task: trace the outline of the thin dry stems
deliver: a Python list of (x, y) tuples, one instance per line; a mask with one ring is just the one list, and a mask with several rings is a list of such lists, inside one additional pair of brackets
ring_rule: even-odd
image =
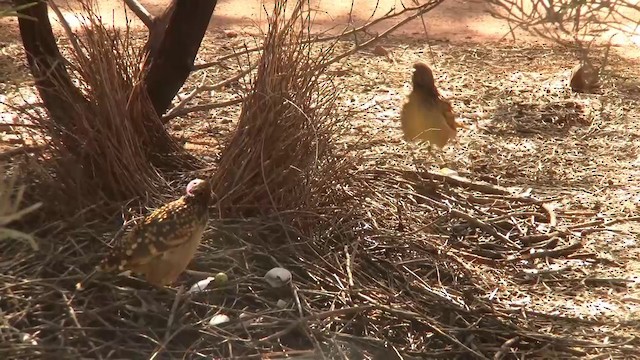
[(269, 28), (264, 41), (263, 50), (255, 77), (252, 81), (250, 93), (245, 99), (236, 132), (224, 151), (219, 169), (215, 177), (215, 191), (221, 198), (222, 206), (235, 215), (266, 213), (303, 208), (318, 203), (319, 197), (330, 184), (325, 174), (333, 174), (340, 169), (333, 146), (333, 138), (338, 135), (340, 128), (334, 105), (337, 100), (338, 90), (329, 77), (323, 75), (323, 68), (333, 51), (332, 47), (318, 48), (306, 41), (312, 36), (309, 32), (310, 18), (303, 10), (303, 2), (298, 3), (289, 16), (285, 16), (286, 1), (278, 1), (274, 6), (274, 12), (269, 18)]
[[(396, 12), (394, 8), (390, 9), (385, 15), (375, 18), (360, 26), (350, 30), (346, 30), (336, 35), (330, 35), (324, 36), (314, 35), (302, 41), (304, 44), (309, 43), (333, 42), (353, 36), (359, 33), (365, 33), (374, 26), (382, 22), (396, 18), (411, 12), (415, 12), (409, 19), (405, 18), (401, 21), (400, 25), (395, 24), (392, 28), (396, 29), (417, 16), (421, 16), (435, 7), (440, 4), (444, 0), (431, 0), (425, 3), (411, 7), (403, 6), (402, 10)], [(202, 70), (212, 66), (219, 65), (225, 61), (262, 50), (262, 45), (252, 47), (245, 47), (243, 50), (235, 51), (231, 54), (221, 56), (212, 61), (201, 64), (195, 65), (194, 70)], [(360, 49), (368, 45), (357, 45), (357, 48)], [(385, 31), (387, 34), (389, 31)], [(377, 36), (381, 38), (383, 36)]]
[[(62, 94), (72, 107), (72, 113), (66, 114), (68, 123), (63, 127), (43, 117), (36, 118), (35, 122), (40, 125), (44, 135), (48, 136), (47, 157), (41, 156), (44, 163), (53, 163), (56, 181), (60, 189), (74, 200), (69, 205), (76, 209), (96, 202), (112, 203), (146, 194), (159, 194), (158, 190), (166, 184), (151, 162), (152, 146), (155, 134), (145, 126), (146, 122), (161, 121), (153, 111), (147, 97), (136, 87), (139, 77), (139, 55), (131, 40), (129, 25), (123, 30), (105, 27), (96, 11), (97, 4), (92, 0), (81, 1), (82, 9), (80, 36), (72, 33), (68, 24), (64, 26), (73, 45), (68, 66), (71, 70), (82, 96), (82, 101), (73, 101), (74, 94)], [(67, 139), (72, 136), (79, 149), (71, 150)], [(61, 16), (58, 6), (53, 6), (54, 11)], [(60, 18), (61, 23), (66, 24), (65, 18)]]
[[(442, 2), (442, 0), (432, 0), (412, 7), (405, 7), (396, 13), (395, 8), (390, 9), (385, 15), (369, 20), (366, 24), (350, 30), (346, 29), (339, 34), (326, 36), (308, 34), (305, 39), (299, 40), (302, 45), (317, 45), (323, 43), (329, 43), (326, 48), (334, 48), (339, 41), (354, 35), (356, 42), (352, 48), (318, 64), (318, 70), (326, 68), (330, 65), (350, 56), (361, 50), (371, 46), (415, 18), (420, 17), (432, 10)], [(216, 85), (202, 85), (197, 87), (184, 99), (164, 116), (162, 120), (166, 122), (176, 117), (186, 115), (191, 112), (210, 110), (238, 104), (243, 99), (238, 99), (215, 103), (202, 104), (186, 107), (188, 102), (201, 92), (215, 89)], [(219, 65), (228, 60), (245, 56), (249, 64), (248, 69), (242, 71), (223, 83), (224, 86), (242, 78), (251, 72), (256, 65), (251, 62), (251, 54), (264, 49), (262, 45), (251, 47), (245, 45), (243, 50), (234, 50), (232, 54), (222, 56), (213, 61), (194, 66), (194, 71), (203, 70), (215, 65)], [(379, 34), (375, 35), (361, 44), (357, 42), (357, 34), (362, 33), (367, 33), (370, 28), (381, 22), (392, 19), (411, 12), (413, 13)], [(295, 46), (295, 43), (290, 43), (286, 46)]]
[(37, 251), (39, 247), (33, 236), (18, 230), (10, 228), (9, 224), (18, 221), (30, 213), (36, 210), (42, 206), (42, 202), (38, 202), (21, 209), (20, 206), (24, 196), (25, 186), (18, 186), (19, 175), (15, 170), (11, 173), (8, 166), (0, 162), (0, 174), (5, 174), (0, 176), (0, 242), (11, 240), (22, 240), (26, 242), (30, 245), (32, 250)]
[[(626, 0), (602, 1), (587, 1), (563, 0), (552, 2), (541, 0), (532, 1), (514, 0), (492, 0), (488, 2), (494, 6), (490, 8), (491, 15), (508, 21), (511, 30), (510, 34), (515, 38), (515, 30), (519, 28), (564, 46), (575, 49), (578, 59), (587, 63), (590, 50), (597, 41), (602, 41), (607, 32), (614, 30), (623, 35), (635, 36), (636, 31), (640, 26), (640, 7), (634, 2)], [(614, 34), (605, 41), (610, 45)], [(624, 27), (625, 23), (634, 28)], [(602, 61), (606, 63), (606, 58)]]

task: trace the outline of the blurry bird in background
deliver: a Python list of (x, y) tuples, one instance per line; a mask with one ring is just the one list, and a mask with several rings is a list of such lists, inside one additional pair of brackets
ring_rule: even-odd
[(592, 64), (589, 60), (584, 60), (583, 62), (572, 69), (572, 74), (570, 82), (570, 87), (574, 92), (583, 93), (591, 93), (601, 85), (599, 77), (600, 69)]
[(401, 123), (405, 141), (417, 142), (427, 142), (440, 148), (444, 147), (448, 141), (456, 136), (457, 128), (464, 127), (463, 125), (456, 122), (451, 104), (446, 100), (441, 97), (434, 83), (434, 77), (431, 69), (425, 63), (415, 63), (412, 81), (413, 89), (409, 95), (408, 100), (404, 105), (401, 112)]
[(157, 209), (132, 228), (112, 249), (91, 274), (81, 282), (76, 285), (76, 289), (82, 289), (85, 283), (98, 272), (122, 272), (130, 270), (135, 273), (142, 274), (150, 284), (159, 287), (173, 283), (186, 268), (193, 257), (199, 245), (208, 220), (208, 207), (211, 197), (211, 183), (207, 180), (195, 179), (188, 184), (185, 195)]

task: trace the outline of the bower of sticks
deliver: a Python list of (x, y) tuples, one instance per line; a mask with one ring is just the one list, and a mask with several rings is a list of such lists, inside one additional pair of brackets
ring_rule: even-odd
[[(336, 35), (310, 33), (312, 19), (304, 2), (265, 5), (268, 26), (254, 33), (214, 33), (205, 35), (192, 73), (164, 118), (171, 141), (188, 155), (184, 168), (160, 169), (122, 150), (134, 130), (121, 126), (103, 126), (92, 157), (111, 173), (98, 185), (75, 171), (49, 124), (27, 66), (19, 36), (9, 34), (0, 47), (0, 136), (4, 178), (0, 185), (0, 355), (3, 359), (262, 359), (568, 359), (640, 359), (640, 194), (640, 64), (605, 46), (592, 46), (592, 53), (607, 55), (600, 89), (590, 93), (575, 93), (568, 87), (576, 52), (566, 47), (551, 44), (475, 43), (456, 44), (444, 41), (404, 38), (393, 34), (406, 21), (430, 18), (428, 6), (408, 8), (386, 32), (371, 33), (364, 27)], [(197, 177), (213, 178), (215, 198), (200, 250), (176, 283), (159, 290), (134, 275), (103, 274), (80, 292), (75, 287), (104, 256), (123, 223), (184, 194), (186, 182)], [(439, 91), (452, 103), (458, 121), (466, 125), (442, 151), (402, 140), (399, 112), (411, 87), (412, 65), (419, 60), (432, 66)], [(111, 87), (97, 91), (87, 76), (111, 69), (135, 69), (133, 50), (145, 45), (145, 31), (118, 31), (94, 18), (77, 35), (89, 56), (108, 57), (116, 47), (123, 61), (102, 62), (103, 69), (72, 72), (103, 115), (124, 119)], [(284, 287), (273, 288), (263, 277), (273, 267), (286, 268), (293, 277)], [(185, 291), (198, 282), (223, 271), (229, 279), (197, 291)], [(59, 48), (70, 59), (80, 59), (78, 45), (61, 35)], [(119, 183), (118, 202), (89, 190)], [(138, 191), (138, 196), (122, 201), (122, 195)]]

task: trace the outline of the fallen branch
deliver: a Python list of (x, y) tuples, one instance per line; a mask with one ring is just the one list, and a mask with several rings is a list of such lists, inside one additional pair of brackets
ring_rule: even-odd
[(163, 117), (163, 122), (167, 122), (172, 119), (176, 117), (183, 116), (192, 112), (212, 110), (213, 109), (221, 108), (238, 104), (242, 103), (244, 101), (244, 97), (232, 100), (226, 101), (219, 103), (207, 104), (199, 105), (188, 107), (183, 108), (182, 110), (176, 111), (172, 114)]
[(523, 280), (527, 281), (531, 280), (535, 278), (543, 277), (553, 275), (555, 275), (572, 270), (574, 268), (571, 266), (565, 266), (555, 269), (524, 269), (515, 274), (514, 277)]
[(509, 189), (501, 186), (495, 185), (482, 181), (476, 181), (460, 176), (454, 171), (441, 171), (440, 172), (424, 171), (421, 176), (431, 179), (445, 182), (451, 185), (456, 186), (463, 187), (481, 192), (486, 194), (501, 195), (506, 195), (512, 200), (516, 200), (528, 203), (532, 203), (540, 206), (547, 214), (548, 222), (551, 227), (555, 227), (557, 224), (557, 216), (554, 211), (553, 206), (547, 202), (528, 195), (520, 195)]
[(27, 154), (39, 152), (45, 149), (46, 147), (42, 145), (38, 146), (24, 146), (17, 148), (11, 149), (0, 153), (0, 161), (4, 161), (13, 157), (17, 155), (21, 155), (22, 154), (27, 155)]
[(582, 248), (582, 241), (577, 241), (567, 245), (548, 250), (540, 249), (535, 249), (529, 250), (529, 253), (522, 254), (521, 256), (513, 259), (514, 260), (528, 259), (543, 258), (553, 258), (570, 255), (574, 253), (578, 250)]
[[(215, 91), (227, 86), (237, 81), (251, 72), (256, 66), (255, 64), (249, 68), (239, 73), (228, 79), (212, 85), (204, 85), (205, 76), (201, 84), (184, 98), (163, 117), (163, 122), (166, 123), (170, 120), (176, 117), (185, 115), (192, 111), (184, 112), (190, 109), (196, 109), (194, 111), (201, 111), (218, 107), (216, 106), (206, 109), (198, 109), (197, 106), (186, 108), (186, 104), (199, 94), (206, 91)], [(238, 102), (232, 102), (222, 106), (222, 107), (236, 104)], [(205, 106), (217, 105), (219, 104), (209, 104)]]

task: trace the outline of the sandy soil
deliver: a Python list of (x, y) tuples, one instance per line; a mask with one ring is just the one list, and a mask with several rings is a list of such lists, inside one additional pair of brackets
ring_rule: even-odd
[[(461, 42), (510, 41), (514, 39), (506, 22), (491, 16), (487, 1), (479, 0), (447, 0), (423, 17), (411, 21), (396, 31), (395, 35), (409, 36), (415, 38)], [(345, 26), (359, 26), (394, 9), (402, 9), (402, 2), (398, 0), (356, 0), (352, 11), (350, 1), (326, 1), (316, 0), (311, 2), (318, 10), (314, 15), (318, 30), (327, 30), (334, 33), (342, 31)], [(257, 32), (257, 25), (264, 27), (266, 18), (263, 6), (269, 9), (273, 1), (262, 1), (220, 0), (210, 24), (210, 32), (226, 30), (242, 31), (252, 34)], [(125, 13), (122, 1), (114, 0), (100, 1), (100, 11), (107, 19), (111, 18), (117, 26), (124, 26), (129, 20), (134, 27), (143, 27), (142, 23), (129, 13), (129, 18)], [(629, 56), (640, 56), (640, 31), (634, 36), (628, 36), (612, 30), (605, 37), (617, 34), (612, 40), (613, 44), (624, 47)], [(154, 15), (160, 14), (170, 1), (148, 0), (140, 2)], [(514, 34), (518, 42), (539, 43), (545, 40), (521, 30), (516, 30)], [(399, 20), (393, 19), (388, 21), (384, 21), (373, 27), (371, 31), (382, 31)], [(77, 1), (55, 0), (64, 9), (73, 9), (78, 7)], [(66, 18), (72, 25), (76, 22), (72, 13), (64, 11)], [(55, 25), (58, 23), (54, 14), (50, 14)], [(626, 27), (631, 28), (632, 23)], [(2, 20), (5, 22), (14, 20)]]

